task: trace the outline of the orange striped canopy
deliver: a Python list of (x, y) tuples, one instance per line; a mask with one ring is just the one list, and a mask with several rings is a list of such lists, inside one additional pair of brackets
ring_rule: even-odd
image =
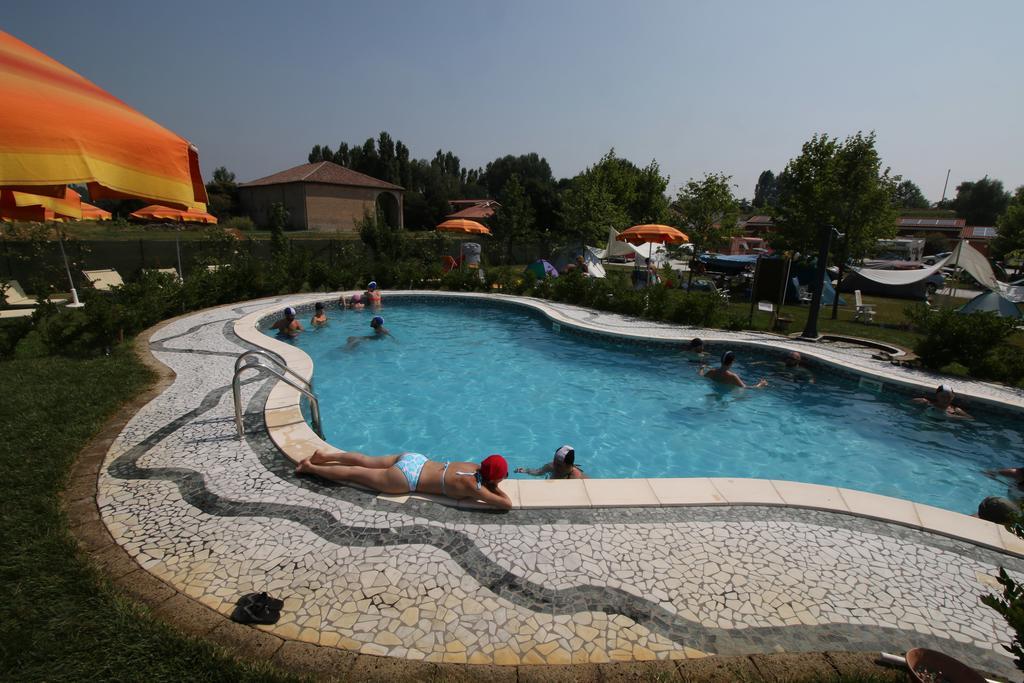
[(648, 243), (675, 244), (689, 242), (688, 236), (674, 227), (656, 224), (645, 224), (631, 227), (619, 234), (615, 240), (638, 244)]
[(436, 229), (440, 231), (453, 232), (457, 232), (467, 234), (474, 234), (491, 235), (491, 231), (485, 226), (475, 221), (464, 219), (450, 219), (438, 225)]
[(194, 222), (216, 224), (219, 219), (203, 210), (191, 209), (185, 210), (157, 205), (150, 205), (130, 214), (130, 217), (142, 220), (153, 221), (184, 222)]
[(98, 221), (109, 220), (113, 217), (111, 213), (93, 205), (82, 201), (81, 206), (82, 220), (91, 220)]
[(15, 191), (0, 188), (0, 217), (7, 218), (12, 220), (43, 221), (71, 218), (82, 218), (82, 204), (79, 194), (73, 190), (65, 187), (63, 197), (58, 198)]
[(7, 33), (0, 31), (0, 91), (3, 95), (0, 110), (0, 187), (61, 198), (65, 184), (88, 183), (92, 199), (137, 197), (184, 208), (208, 201), (199, 168), (197, 151), (187, 140), (169, 131), (67, 67)]

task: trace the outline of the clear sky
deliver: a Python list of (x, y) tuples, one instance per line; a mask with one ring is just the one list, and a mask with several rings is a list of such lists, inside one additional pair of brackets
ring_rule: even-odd
[(940, 199), (947, 167), (952, 169), (949, 196), (959, 181), (991, 175), (1011, 189), (1024, 183), (1024, 54), (1020, 42), (1024, 0), (775, 1), (498, 1), (286, 2), (83, 2), (6, 0), (0, 27), (71, 67), (198, 146), (205, 177), (222, 164), (246, 181), (302, 163), (313, 144), (359, 143), (383, 130), (406, 143), (415, 158), (429, 158), (439, 148), (453, 151), (471, 168), (503, 155), (536, 152), (547, 158), (556, 176), (573, 176), (611, 148), (642, 166), (654, 157), (671, 177), (670, 191), (709, 170), (733, 174), (738, 196), (751, 197), (758, 173), (767, 168), (778, 173), (816, 131), (841, 136), (875, 129), (881, 156), (893, 171), (917, 182), (931, 201)]

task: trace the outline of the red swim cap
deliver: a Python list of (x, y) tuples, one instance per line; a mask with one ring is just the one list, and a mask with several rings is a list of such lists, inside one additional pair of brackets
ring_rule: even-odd
[(483, 460), (481, 464), (480, 471), (481, 476), (485, 481), (498, 482), (508, 477), (508, 465), (505, 459), (499, 454), (492, 454)]

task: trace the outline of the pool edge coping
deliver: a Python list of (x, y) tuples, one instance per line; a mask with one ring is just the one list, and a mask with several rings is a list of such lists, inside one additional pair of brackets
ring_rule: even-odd
[[(1024, 541), (1007, 531), (1003, 526), (964, 514), (890, 496), (843, 488), (781, 480), (700, 477), (688, 478), (553, 480), (506, 480), (502, 487), (513, 500), (513, 509), (706, 506), (721, 505), (753, 505), (803, 508), (868, 518), (947, 536), (1024, 559)], [(301, 393), (284, 382), (276, 382), (265, 404), (264, 415), (268, 434), (277, 448), (291, 461), (297, 463), (319, 448), (336, 448), (314, 433), (300, 411)], [(546, 301), (513, 295), (410, 290), (388, 292), (388, 298), (427, 296), (509, 302), (538, 311), (554, 323), (606, 337), (666, 343), (675, 340), (614, 331), (569, 319)], [(307, 380), (313, 379), (313, 360), (300, 348), (268, 336), (257, 328), (259, 321), (279, 311), (280, 304), (268, 306), (237, 318), (231, 326), (240, 339), (281, 357), (291, 369)], [(932, 389), (932, 384), (849, 365), (814, 354), (814, 347), (797, 341), (795, 349), (819, 362), (879, 381), (925, 391)], [(482, 506), (474, 501), (459, 501), (418, 493), (397, 495), (379, 494), (378, 498), (398, 505), (411, 499), (430, 500), (461, 509), (474, 509)], [(767, 335), (765, 340), (725, 340), (705, 335), (704, 340), (757, 348), (788, 349), (790, 338)], [(966, 398), (1022, 412), (1024, 406), (967, 392), (959, 392)], [(299, 306), (319, 301), (336, 301), (342, 292), (296, 295)], [(683, 488), (682, 481), (691, 494), (673, 495), (664, 489), (671, 485)], [(704, 487), (693, 494), (694, 487)]]

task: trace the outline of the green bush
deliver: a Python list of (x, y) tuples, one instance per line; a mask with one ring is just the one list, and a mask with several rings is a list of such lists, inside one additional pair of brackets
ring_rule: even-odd
[(5, 359), (12, 356), (18, 343), (30, 330), (32, 326), (32, 321), (30, 317), (21, 317), (23, 318), (4, 319), (0, 320), (0, 359)]
[(717, 327), (725, 320), (727, 309), (725, 301), (717, 293), (709, 292), (693, 291), (689, 292), (675, 292), (675, 306), (670, 310), (668, 318), (673, 323), (695, 326), (708, 327)]
[(1015, 320), (998, 316), (993, 313), (974, 313), (963, 315), (950, 308), (933, 310), (920, 306), (907, 309), (907, 316), (923, 336), (914, 349), (926, 368), (936, 370), (955, 362), (965, 366), (975, 375), (979, 373), (989, 353), (996, 349), (1014, 332)]
[(243, 231), (250, 231), (255, 230), (255, 225), (251, 218), (247, 216), (235, 216), (237, 217), (232, 217), (220, 223), (223, 228), (231, 228)]
[(978, 373), (979, 377), (1000, 381), (1017, 387), (1024, 388), (1024, 349), (1004, 343), (994, 348), (987, 353), (979, 366)]

